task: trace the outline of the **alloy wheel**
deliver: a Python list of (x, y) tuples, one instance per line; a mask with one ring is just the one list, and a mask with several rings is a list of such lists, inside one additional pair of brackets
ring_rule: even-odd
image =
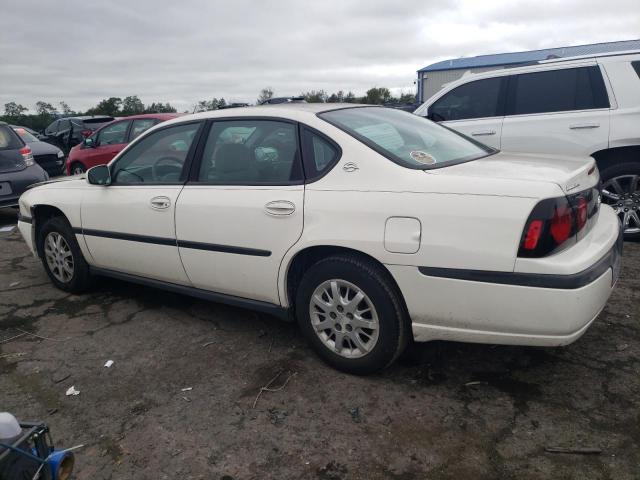
[(368, 354), (375, 346), (378, 340), (380, 325), (377, 312), (372, 302), (363, 290), (351, 283), (340, 279), (332, 279), (324, 282), (315, 289), (310, 299), (309, 312), (312, 326), (317, 336), (328, 349), (345, 358), (359, 358)]
[(74, 271), (74, 261), (72, 252), (67, 242), (62, 235), (56, 232), (50, 232), (46, 237), (44, 243), (44, 250), (46, 261), (50, 271), (57, 280), (63, 283), (69, 283), (73, 277)]
[(612, 207), (619, 216), (622, 222), (625, 233), (631, 234), (640, 233), (640, 175), (629, 174), (614, 177), (604, 182), (603, 187), (602, 196), (604, 202)]

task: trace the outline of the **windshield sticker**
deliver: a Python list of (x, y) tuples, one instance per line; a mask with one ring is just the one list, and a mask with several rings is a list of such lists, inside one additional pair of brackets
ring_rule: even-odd
[(436, 159), (430, 154), (423, 151), (411, 151), (410, 156), (413, 160), (419, 163), (427, 165), (431, 165), (436, 163)]

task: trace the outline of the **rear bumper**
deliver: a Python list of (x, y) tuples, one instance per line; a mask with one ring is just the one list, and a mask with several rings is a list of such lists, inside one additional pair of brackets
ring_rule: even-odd
[(20, 171), (0, 174), (0, 182), (9, 182), (11, 189), (11, 193), (7, 195), (0, 195), (0, 207), (6, 207), (17, 206), (20, 195), (26, 190), (29, 185), (47, 180), (49, 178), (47, 174), (42, 168), (37, 165), (33, 165)]
[[(483, 343), (552, 346), (566, 345), (576, 340), (583, 334), (605, 306), (617, 278), (620, 268), (623, 239), (619, 222), (613, 213), (603, 209), (604, 216), (599, 221), (600, 227), (585, 244), (574, 248), (591, 250), (592, 257), (587, 268), (571, 273), (507, 272), (491, 272), (450, 269), (433, 269), (394, 265), (388, 267), (403, 293), (412, 321), (413, 334), (415, 341), (448, 340)], [(588, 252), (567, 252), (575, 265), (582, 265)], [(570, 262), (566, 259), (557, 258), (556, 263)]]

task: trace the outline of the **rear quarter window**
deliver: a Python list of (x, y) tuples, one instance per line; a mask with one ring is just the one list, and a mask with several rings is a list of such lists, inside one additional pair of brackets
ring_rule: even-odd
[(24, 144), (20, 139), (16, 133), (10, 128), (6, 126), (0, 124), (0, 150), (13, 150), (23, 148)]

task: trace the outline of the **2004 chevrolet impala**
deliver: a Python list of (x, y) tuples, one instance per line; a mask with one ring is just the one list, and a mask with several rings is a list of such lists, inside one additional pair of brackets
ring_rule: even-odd
[(87, 289), (94, 275), (104, 275), (295, 318), (316, 352), (332, 367), (362, 375), (390, 364), (410, 341), (449, 340), (503, 344), (561, 346), (579, 339), (604, 306), (618, 275), (622, 247), (618, 217), (609, 206), (599, 204), (599, 173), (592, 158), (566, 158), (500, 153), (421, 117), (376, 106), (287, 104), (210, 112), (172, 119), (147, 131), (107, 165), (94, 167), (85, 176), (43, 183), (27, 191), (20, 199), (19, 229), (56, 287), (73, 293)]

